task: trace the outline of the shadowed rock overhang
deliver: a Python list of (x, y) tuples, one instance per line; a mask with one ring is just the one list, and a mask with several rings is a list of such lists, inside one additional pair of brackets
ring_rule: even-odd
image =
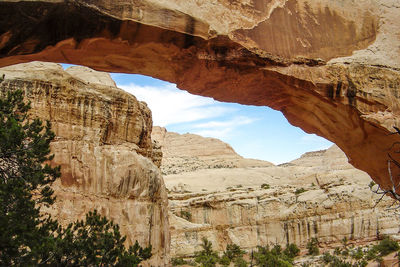
[[(346, 153), (352, 165), (369, 173), (375, 181), (387, 188), (392, 185), (388, 173), (388, 153), (394, 156), (396, 148), (391, 145), (400, 140), (397, 134), (390, 135), (394, 126), (399, 126), (400, 44), (400, 3), (396, 0), (337, 1), (323, 0), (291, 0), (231, 1), (227, 0), (209, 1), (204, 0), (80, 1), (0, 1), (0, 66), (36, 60), (80, 64), (99, 70), (113, 72), (138, 73), (175, 83), (179, 88), (195, 94), (212, 97), (220, 101), (271, 107), (282, 112), (291, 124), (300, 127), (308, 133), (315, 133), (336, 143)], [(393, 168), (393, 176), (397, 180), (399, 172)]]

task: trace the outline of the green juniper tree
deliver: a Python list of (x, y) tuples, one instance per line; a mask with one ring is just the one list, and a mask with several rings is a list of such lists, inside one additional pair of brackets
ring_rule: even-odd
[(59, 227), (57, 231), (56, 247), (52, 261), (60, 266), (136, 266), (142, 261), (151, 257), (151, 246), (144, 249), (137, 242), (127, 250), (124, 245), (126, 238), (121, 235), (119, 231), (119, 226), (106, 218), (99, 215), (96, 210), (87, 214), (85, 219), (70, 224), (65, 228)]
[(53, 167), (48, 164), (54, 158), (50, 153), (50, 143), (55, 136), (48, 121), (45, 126), (40, 119), (31, 119), (28, 114), (31, 104), (23, 102), (23, 94), (22, 90), (8, 91), (6, 96), (0, 99), (0, 246), (0, 266), (137, 266), (142, 261), (151, 257), (151, 246), (143, 249), (138, 243), (126, 249), (124, 245), (126, 238), (120, 234), (118, 225), (99, 215), (96, 211), (87, 213), (85, 220), (75, 222), (64, 228), (55, 220), (48, 215), (40, 213), (40, 206), (51, 206), (54, 202), (53, 191), (50, 186), (60, 175), (60, 167)]
[(44, 127), (39, 119), (29, 120), (28, 116), (29, 104), (24, 104), (22, 91), (8, 92), (6, 97), (0, 100), (0, 230), (0, 265), (33, 265), (40, 262), (40, 258), (45, 257), (53, 238), (50, 233), (55, 230), (56, 224), (51, 218), (40, 214), (40, 205), (52, 205), (54, 201), (53, 192), (49, 185), (60, 176), (60, 168), (51, 166), (43, 163), (50, 161), (54, 156), (49, 156), (50, 150), (49, 146), (54, 136), (49, 122)]
[(203, 242), (201, 246), (202, 246), (203, 250), (196, 252), (195, 257), (195, 261), (200, 264), (201, 267), (212, 267), (216, 266), (216, 265), (219, 260), (218, 254), (212, 248), (212, 243), (206, 238), (202, 238)]

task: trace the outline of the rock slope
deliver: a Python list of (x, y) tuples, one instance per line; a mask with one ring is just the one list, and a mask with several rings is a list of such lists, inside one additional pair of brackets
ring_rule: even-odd
[[(218, 100), (252, 105), (269, 106), (282, 112), (291, 123), (310, 133), (315, 133), (334, 142), (345, 152), (353, 166), (364, 170), (376, 181), (386, 188), (393, 186), (387, 174), (388, 154), (393, 143), (399, 141), (399, 136), (390, 134), (395, 126), (400, 127), (399, 115), (400, 53), (400, 4), (398, 0), (339, 0), (244, 0), (240, 1), (224, 0), (149, 0), (137, 1), (83, 0), (69, 1), (65, 0), (19, 1), (0, 1), (1, 18), (0, 23), (0, 66), (35, 60), (70, 63), (87, 66), (104, 71), (139, 73), (176, 83), (178, 87), (193, 93), (212, 97)], [(392, 169), (397, 184), (400, 170)]]
[(48, 211), (65, 224), (84, 217), (86, 212), (95, 209), (120, 225), (122, 234), (127, 235), (127, 244), (133, 244), (137, 239), (143, 247), (152, 244), (154, 257), (148, 263), (154, 266), (166, 266), (169, 261), (169, 248), (170, 244), (166, 190), (159, 169), (153, 161), (158, 162), (150, 137), (152, 125), (151, 113), (145, 103), (137, 101), (135, 97), (117, 88), (108, 74), (96, 72), (85, 67), (72, 67), (65, 71), (59, 64), (35, 62), (0, 69), (0, 73), (4, 73), (6, 78), (0, 85), (1, 92), (18, 89), (24, 90), (26, 98), (31, 102), (32, 116), (51, 121), (56, 137), (50, 147), (55, 156), (52, 164), (61, 166), (62, 177), (53, 185), (58, 200)]
[(201, 169), (230, 168), (267, 166), (271, 166), (274, 164), (268, 162), (254, 159), (246, 159), (237, 154), (230, 145), (214, 138), (204, 138), (194, 134), (189, 134), (189, 133), (181, 135), (173, 132), (169, 132), (163, 127), (154, 126), (153, 128), (151, 138), (161, 146), (162, 154), (162, 162), (161, 167), (163, 174), (175, 174), (183, 172), (189, 172)]
[[(385, 210), (392, 202), (386, 198), (374, 209), (374, 205), (380, 196), (372, 193), (368, 185), (371, 181), (370, 177), (365, 173), (356, 169), (349, 164), (345, 155), (336, 145), (326, 150), (306, 153), (297, 160), (277, 166), (242, 167), (198, 169), (193, 171), (189, 168), (184, 172), (164, 176), (169, 195), (171, 235), (171, 257), (192, 256), (200, 247), (202, 237), (207, 237), (218, 251), (224, 250), (227, 244), (235, 243), (247, 250), (255, 249), (259, 245), (266, 245), (294, 243), (303, 248), (312, 237), (317, 237), (323, 246), (333, 246), (346, 237), (353, 242), (367, 242), (385, 234), (398, 235), (398, 217), (391, 211)], [(171, 143), (165, 142), (163, 151), (171, 151), (179, 138), (186, 141), (187, 135), (173, 134), (175, 142)], [(207, 140), (198, 140), (188, 145), (192, 149), (193, 143), (201, 144)], [(163, 159), (162, 166), (170, 162)], [(172, 153), (168, 157), (180, 156)], [(199, 150), (205, 148), (200, 145)], [(187, 168), (183, 165), (179, 168)]]

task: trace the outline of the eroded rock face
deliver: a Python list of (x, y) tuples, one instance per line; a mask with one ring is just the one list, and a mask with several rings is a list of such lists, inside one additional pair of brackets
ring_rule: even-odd
[[(336, 145), (326, 150), (306, 153), (297, 160), (277, 166), (241, 167), (198, 169), (164, 176), (170, 199), (171, 257), (184, 257), (193, 256), (195, 251), (201, 250), (202, 238), (207, 237), (218, 251), (223, 251), (227, 244), (234, 243), (249, 251), (259, 246), (280, 244), (284, 247), (289, 243), (295, 243), (304, 250), (308, 241), (313, 237), (317, 237), (322, 246), (330, 247), (338, 245), (344, 237), (355, 243), (369, 242), (384, 234), (398, 236), (398, 217), (386, 208), (392, 203), (387, 196), (375, 209), (375, 204), (380, 196), (371, 192), (369, 185), (371, 179), (367, 174), (351, 166), (343, 152)], [(164, 142), (167, 151), (179, 139), (185, 140), (188, 136), (175, 134), (173, 143)], [(207, 139), (198, 137), (198, 143), (206, 142)], [(162, 165), (171, 163), (163, 161)]]
[(161, 146), (162, 154), (162, 160), (161, 169), (164, 174), (175, 174), (183, 172), (189, 172), (201, 169), (207, 169), (249, 167), (274, 166), (270, 162), (253, 159), (247, 159), (237, 154), (229, 144), (225, 143), (218, 139), (214, 138), (205, 138), (198, 135), (188, 133), (183, 135), (173, 132), (169, 132), (163, 127), (154, 126), (152, 132), (151, 138)]
[[(388, 177), (387, 165), (392, 144), (400, 139), (398, 135), (390, 135), (394, 126), (399, 126), (400, 42), (400, 3), (396, 0), (333, 1), (327, 0), (257, 0), (242, 1), (172, 0), (112, 1), (105, 0), (49, 1), (1, 1), (0, 44), (0, 66), (35, 60), (73, 63), (89, 66), (98, 70), (145, 74), (175, 83), (180, 88), (196, 94), (213, 97), (218, 100), (245, 104), (269, 106), (282, 112), (292, 124), (333, 141), (344, 151), (353, 165), (367, 172), (386, 189), (393, 186)], [(396, 169), (393, 173), (396, 184), (399, 180), (400, 171)]]
[(88, 211), (95, 209), (120, 225), (122, 234), (127, 235), (127, 244), (133, 244), (137, 239), (143, 247), (152, 244), (154, 257), (148, 263), (154, 266), (168, 265), (170, 244), (166, 190), (159, 170), (153, 161), (157, 162), (157, 157), (153, 157), (153, 146), (150, 138), (152, 125), (151, 113), (145, 103), (138, 102), (135, 97), (117, 88), (107, 73), (99, 73), (87, 68), (73, 67), (64, 71), (59, 64), (35, 62), (2, 68), (0, 72), (5, 74), (6, 80), (0, 84), (1, 91), (23, 89), (32, 107), (32, 116), (51, 121), (56, 137), (50, 148), (55, 155), (53, 165), (61, 165), (62, 177), (53, 184), (57, 201), (48, 211), (65, 224), (83, 218)]

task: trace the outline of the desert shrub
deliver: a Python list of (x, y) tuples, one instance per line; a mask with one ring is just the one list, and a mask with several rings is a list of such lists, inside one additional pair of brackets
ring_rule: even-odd
[(349, 250), (346, 248), (342, 250), (341, 255), (346, 256), (346, 258), (349, 254)]
[(348, 240), (347, 237), (344, 237), (342, 240), (343, 247), (346, 248), (348, 244)]
[(375, 245), (367, 251), (364, 257), (364, 259), (368, 261), (373, 260), (377, 261), (378, 262), (382, 261), (382, 257), (387, 255), (400, 249), (399, 243), (393, 240), (388, 237), (387, 237), (382, 240), (376, 245)]
[(353, 267), (353, 264), (337, 257), (335, 257), (333, 258), (333, 262), (331, 262), (329, 266), (332, 267)]
[(333, 262), (335, 257), (335, 256), (332, 255), (328, 252), (326, 252), (324, 253), (322, 258), (323, 262), (327, 264)]
[(179, 214), (177, 215), (180, 217), (188, 221), (191, 221), (192, 219), (192, 215), (190, 211), (181, 210)]
[(219, 262), (219, 258), (217, 252), (213, 251), (212, 247), (212, 243), (206, 238), (203, 238), (202, 249), (202, 250), (195, 253), (195, 261), (200, 264), (201, 267), (212, 267), (216, 266), (216, 263)]
[(364, 257), (364, 253), (361, 247), (357, 248), (357, 249), (352, 251), (351, 256), (353, 258), (357, 260), (359, 260), (363, 258)]
[[(399, 244), (395, 241), (387, 237), (382, 240), (377, 244), (365, 250), (366, 249), (361, 247), (355, 248), (347, 248), (347, 239), (343, 239), (342, 241), (344, 249), (336, 248), (333, 256), (329, 252), (325, 252), (322, 257), (322, 260), (326, 266), (335, 267), (364, 267), (368, 265), (368, 261), (382, 262), (382, 257), (396, 251), (400, 250)], [(350, 254), (351, 259), (347, 260), (347, 258)]]
[(356, 267), (365, 267), (369, 264), (368, 263), (365, 259), (363, 259), (361, 260), (356, 263)]
[(303, 188), (300, 188), (296, 189), (294, 193), (297, 195), (303, 193), (307, 191), (307, 190)]
[(270, 250), (268, 246), (264, 247), (258, 247), (257, 252), (254, 253), (254, 257), (257, 265), (264, 267), (274, 266), (279, 267), (286, 267), (293, 266), (293, 262), (294, 256), (298, 254), (297, 247), (293, 244), (289, 244), (283, 252), (280, 245), (276, 245)]
[(358, 262), (347, 261), (344, 259), (334, 255), (332, 255), (328, 252), (325, 252), (323, 255), (322, 259), (325, 265), (325, 266), (336, 267), (364, 267), (368, 265), (367, 261), (363, 259), (364, 260), (356, 261)]
[(219, 264), (223, 266), (229, 266), (231, 262), (231, 260), (228, 256), (224, 255), (219, 259)]
[(393, 240), (388, 237), (387, 237), (380, 241), (380, 243), (375, 246), (374, 246), (381, 256), (385, 256), (393, 252), (398, 251), (400, 247), (399, 246), (398, 242), (397, 242)]
[(237, 257), (234, 261), (234, 266), (237, 267), (247, 267), (248, 265), (248, 263), (241, 257)]
[(285, 249), (283, 252), (286, 256), (293, 259), (294, 258), (299, 255), (300, 250), (297, 246), (296, 244), (289, 244)]
[(235, 266), (247, 266), (247, 262), (244, 261), (243, 256), (246, 252), (243, 250), (241, 250), (240, 246), (239, 246), (235, 244), (228, 244), (222, 256), (219, 261), (220, 264), (224, 266), (229, 266), (230, 262), (234, 262)]
[(187, 263), (184, 259), (180, 258), (172, 258), (171, 260), (172, 266), (176, 266), (183, 265), (187, 264)]
[(265, 183), (261, 185), (261, 188), (264, 189), (270, 189), (270, 185)]
[(372, 248), (368, 250), (365, 257), (367, 261), (368, 260), (369, 261), (377, 258), (378, 254), (378, 251), (374, 248)]
[(228, 244), (224, 253), (231, 261), (236, 258), (241, 257), (246, 253), (243, 249), (242, 251), (241, 249), (238, 245), (234, 244)]
[(280, 245), (276, 244), (271, 250), (271, 254), (272, 253), (275, 255), (281, 255), (282, 253), (282, 247)]
[(334, 251), (335, 256), (336, 255), (340, 255), (342, 251), (341, 248), (337, 247), (336, 247)]
[(318, 242), (317, 238), (312, 238), (307, 244), (306, 248), (308, 249), (308, 255), (314, 255), (312, 256), (319, 255), (319, 251)]
[(371, 181), (368, 186), (369, 186), (370, 190), (371, 189), (377, 184), (373, 181)]

